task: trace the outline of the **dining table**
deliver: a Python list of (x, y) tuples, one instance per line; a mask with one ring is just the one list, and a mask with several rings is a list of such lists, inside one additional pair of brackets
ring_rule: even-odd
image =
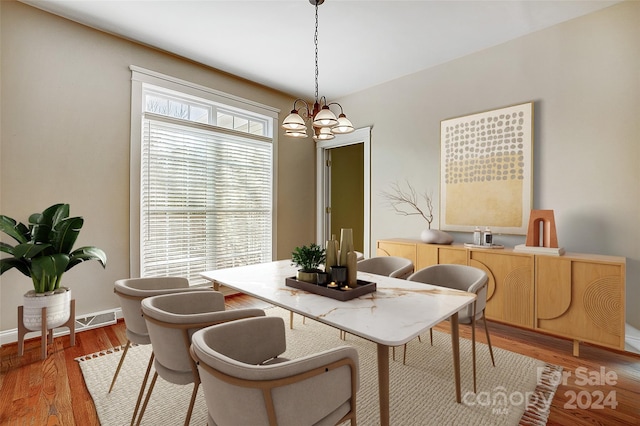
[(375, 283), (375, 290), (350, 300), (342, 301), (285, 285), (287, 279), (295, 279), (297, 269), (289, 259), (270, 262), (206, 271), (200, 275), (211, 282), (216, 290), (222, 285), (248, 295), (370, 341), (377, 345), (377, 361), (379, 392), (380, 425), (386, 426), (390, 424), (389, 394), (390, 375), (389, 370), (389, 348), (404, 345), (444, 320), (450, 320), (453, 369), (456, 402), (461, 403), (459, 335), (458, 312), (475, 301), (476, 295), (472, 293), (440, 287), (434, 285), (362, 272), (357, 272), (357, 279), (363, 282)]

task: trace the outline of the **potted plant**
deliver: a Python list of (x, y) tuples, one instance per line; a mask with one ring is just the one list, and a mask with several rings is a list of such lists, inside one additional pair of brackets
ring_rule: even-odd
[(308, 246), (296, 247), (292, 253), (292, 264), (299, 267), (296, 277), (299, 281), (304, 281), (314, 283), (316, 283), (318, 272), (322, 272), (319, 268), (320, 265), (324, 263), (326, 254), (325, 249), (314, 243)]
[(83, 217), (69, 217), (69, 204), (55, 204), (42, 212), (32, 214), (28, 220), (28, 226), (4, 215), (0, 215), (0, 230), (19, 243), (14, 246), (0, 241), (0, 251), (11, 256), (0, 259), (0, 275), (9, 270), (15, 268), (26, 276), (31, 278), (34, 288), (24, 295), (24, 306), (23, 323), (27, 329), (35, 331), (40, 330), (42, 322), (41, 313), (43, 307), (47, 307), (47, 327), (51, 329), (62, 325), (69, 319), (71, 294), (70, 289), (61, 286), (61, 278), (65, 272), (84, 261), (97, 260), (104, 268), (106, 264), (106, 255), (103, 250), (90, 246), (73, 249), (75, 243), (84, 222)]

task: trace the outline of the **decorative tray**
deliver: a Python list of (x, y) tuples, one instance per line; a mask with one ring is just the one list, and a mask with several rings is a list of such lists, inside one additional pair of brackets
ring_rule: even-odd
[(464, 246), (468, 248), (490, 249), (504, 249), (503, 245), (496, 244), (488, 245), (478, 245), (470, 243), (464, 243)]
[(362, 280), (357, 280), (357, 286), (346, 290), (338, 287), (332, 288), (307, 282), (297, 280), (295, 277), (285, 278), (285, 285), (312, 293), (342, 301), (350, 300), (376, 291), (376, 283)]

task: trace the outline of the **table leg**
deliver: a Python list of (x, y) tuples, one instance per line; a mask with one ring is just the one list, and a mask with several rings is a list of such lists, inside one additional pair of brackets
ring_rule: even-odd
[(450, 317), (451, 331), (452, 346), (453, 362), (455, 381), (456, 393), (456, 402), (461, 403), (461, 392), (460, 375), (461, 377), (460, 368), (459, 336), (459, 316), (457, 311)]
[(389, 346), (381, 344), (377, 344), (378, 371), (379, 391), (380, 419), (380, 426), (388, 426), (390, 414), (389, 409), (389, 386), (390, 382), (389, 373)]

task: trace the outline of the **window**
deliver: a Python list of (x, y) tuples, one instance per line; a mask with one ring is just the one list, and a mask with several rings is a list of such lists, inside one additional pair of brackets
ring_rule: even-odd
[[(134, 77), (134, 90), (139, 96), (139, 118), (132, 120), (132, 126), (138, 126), (139, 146), (132, 145), (132, 159), (139, 157), (137, 179), (133, 179), (134, 164), (132, 160), (132, 191), (139, 195), (134, 207), (139, 211), (137, 245), (132, 225), (132, 252), (139, 253), (138, 259), (132, 259), (132, 270), (137, 265), (139, 276), (184, 276), (194, 285), (204, 283), (199, 274), (207, 270), (271, 261), (274, 243), (274, 213), (273, 208), (274, 166), (272, 129), (277, 116), (269, 110), (260, 114), (252, 104), (250, 109), (242, 109), (232, 103), (225, 104), (206, 90), (196, 96), (192, 86), (188, 84), (181, 93), (176, 85), (162, 86), (146, 81), (136, 82)], [(132, 141), (136, 132), (132, 127)]]

